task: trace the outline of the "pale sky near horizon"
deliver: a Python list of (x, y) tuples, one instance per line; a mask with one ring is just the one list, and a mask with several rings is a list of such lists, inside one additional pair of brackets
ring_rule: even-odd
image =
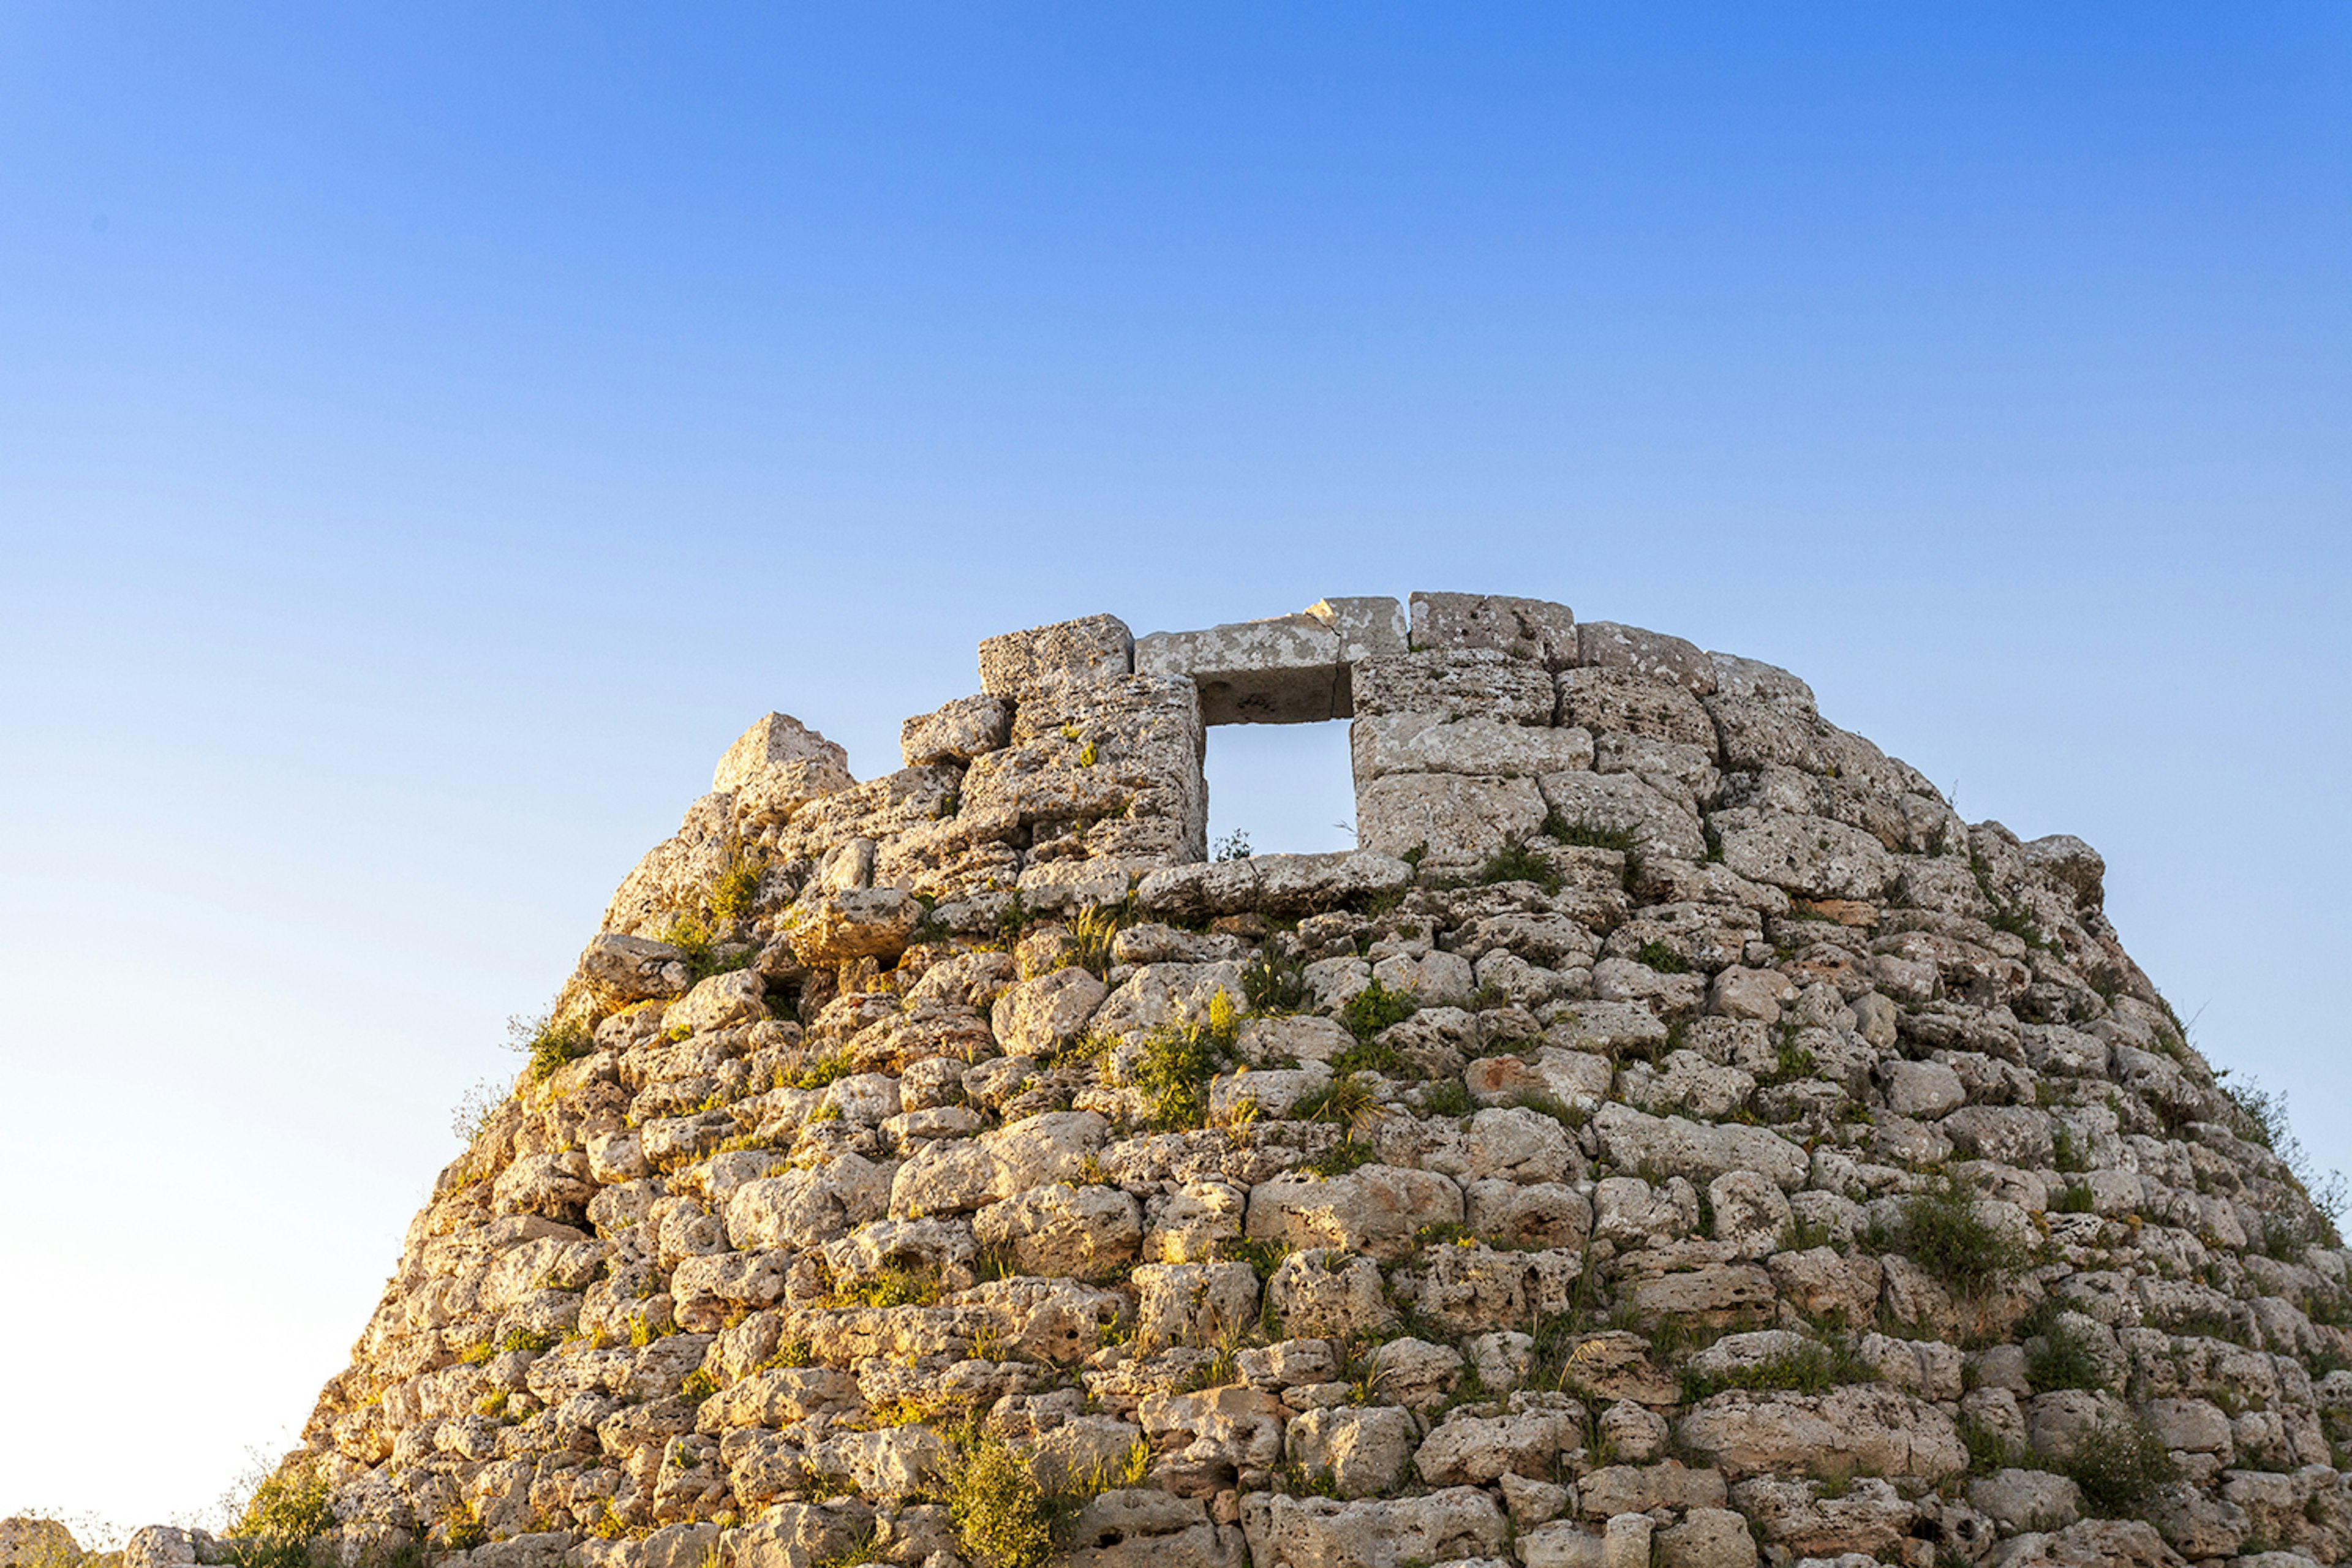
[[(2352, 1168), (2344, 973), (2352, 434), (2352, 15), (2331, 5), (1465, 7), (1350, 5), (710, 8), (25, 5), (0, 9), (0, 1057), (1, 1226), (0, 1514), (42, 1507), (133, 1525), (199, 1513), (261, 1449), (285, 1446), (368, 1318), (469, 1085), (514, 1071), (501, 1024), (551, 994), (628, 866), (672, 827), (737, 732), (778, 708), (845, 742), (861, 778), (894, 766), (898, 720), (971, 690), (982, 636), (1103, 609), (1148, 632), (1291, 611), (1325, 595), (1458, 588), (1540, 595), (1794, 668), (1826, 710), (2026, 837), (2073, 831), (2105, 853), (2114, 921), (2213, 1059), (2285, 1090), (2318, 1164)], [(1213, 732), (1213, 824), (1265, 849), (1328, 847), (1350, 811), (1339, 731)]]

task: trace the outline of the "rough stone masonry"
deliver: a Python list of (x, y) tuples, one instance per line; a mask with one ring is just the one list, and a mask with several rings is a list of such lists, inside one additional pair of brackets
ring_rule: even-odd
[[(1394, 1568), (1449, 1562), (1545, 1568), (2332, 1563), (2351, 1553), (2352, 1301), (2340, 1238), (2278, 1154), (2262, 1106), (2229, 1095), (2102, 913), (2104, 863), (2085, 843), (1963, 822), (1920, 773), (1822, 718), (1808, 685), (1785, 670), (1528, 598), (1424, 594), (1325, 601), (1295, 616), (1139, 637), (1103, 614), (982, 643), (979, 689), (904, 723), (901, 768), (858, 783), (841, 747), (778, 713), (751, 727), (683, 820), (622, 882), (509, 1097), (436, 1182), (375, 1312), (279, 1473), (329, 1500), (321, 1553), (511, 1568), (1027, 1564), (1052, 1555), (1102, 1568)], [(1205, 725), (1349, 720), (1360, 849), (1208, 861)], [(236, 1557), (236, 1541), (152, 1528), (133, 1542), (131, 1568)]]

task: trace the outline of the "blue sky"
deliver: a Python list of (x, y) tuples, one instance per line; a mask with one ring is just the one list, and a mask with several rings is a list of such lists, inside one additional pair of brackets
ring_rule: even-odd
[[(772, 707), (845, 742), (861, 777), (890, 765), (898, 719), (970, 690), (981, 636), (1107, 608), (1145, 631), (1288, 611), (1326, 595), (1456, 587), (1533, 594), (1792, 667), (1828, 710), (2025, 835), (2075, 831), (2106, 853), (2116, 924), (2215, 1058), (2285, 1089), (2321, 1163), (2352, 1167), (2338, 976), (2347, 941), (2347, 515), (2352, 515), (2352, 24), (2340, 7), (1398, 6), (1264, 7), (189, 7), (26, 5), (0, 14), (0, 971), (10, 1278), (0, 1335), (62, 1348), (13, 1358), (0, 1392), (0, 1510), (47, 1505), (134, 1523), (207, 1506), (254, 1447), (284, 1443), (364, 1321), (468, 1084), (512, 1070), (500, 1024), (552, 992), (619, 876), (673, 824), (730, 740)], [(1349, 809), (1334, 732), (1218, 734), (1215, 817), (1265, 848), (1318, 847)], [(143, 1436), (135, 1461), (93, 1463), (130, 1422)]]

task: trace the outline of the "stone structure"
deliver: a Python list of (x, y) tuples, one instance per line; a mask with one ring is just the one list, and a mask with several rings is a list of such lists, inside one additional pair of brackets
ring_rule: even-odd
[[(404, 1548), (485, 1568), (768, 1568), (1019, 1560), (1037, 1496), (1065, 1499), (1057, 1551), (1098, 1568), (1383, 1568), (1459, 1560), (1550, 1568), (1753, 1568), (1759, 1563), (2283, 1565), (2352, 1554), (2352, 1503), (2335, 1440), (2352, 1408), (2347, 1255), (2256, 1118), (2224, 1091), (2102, 914), (2103, 862), (2085, 844), (1963, 823), (1919, 773), (1821, 718), (1807, 685), (1783, 670), (1524, 598), (1432, 594), (1323, 602), (1297, 616), (1139, 638), (1104, 615), (982, 643), (980, 690), (906, 722), (901, 769), (855, 783), (840, 748), (774, 714), (728, 752), (709, 794), (621, 884), (513, 1092), (440, 1178), (347, 1370), (330, 1382), (284, 1474), (326, 1487), (343, 1561)], [(1204, 725), (1350, 719), (1360, 849), (1207, 863)], [(224, 1542), (148, 1531), (132, 1567), (223, 1555)]]

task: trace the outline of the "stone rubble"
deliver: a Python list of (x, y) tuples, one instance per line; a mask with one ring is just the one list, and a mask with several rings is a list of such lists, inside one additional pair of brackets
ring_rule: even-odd
[[(977, 693), (906, 721), (900, 771), (856, 783), (840, 747), (774, 713), (730, 749), (707, 795), (624, 881), (552, 1012), (536, 1062), (438, 1180), (346, 1370), (329, 1381), (286, 1468), (328, 1488), (331, 1553), (352, 1565), (421, 1542), (426, 1560), (480, 1568), (799, 1568), (868, 1561), (944, 1568), (984, 1558), (956, 1506), (976, 1448), (999, 1444), (1067, 1507), (1058, 1550), (1102, 1568), (1391, 1568), (1445, 1561), (1543, 1568), (1849, 1568), (1855, 1563), (2280, 1568), (2352, 1556), (2350, 1255), (2116, 939), (2091, 847), (1962, 821), (1917, 772), (1821, 717), (1810, 687), (1782, 670), (1528, 598), (1329, 599), (1296, 616), (1138, 638), (1109, 615), (988, 639)], [(1204, 726), (1351, 719), (1360, 851), (1208, 861)], [(226, 1559), (234, 1543), (153, 1530), (133, 1541), (131, 1568)]]

